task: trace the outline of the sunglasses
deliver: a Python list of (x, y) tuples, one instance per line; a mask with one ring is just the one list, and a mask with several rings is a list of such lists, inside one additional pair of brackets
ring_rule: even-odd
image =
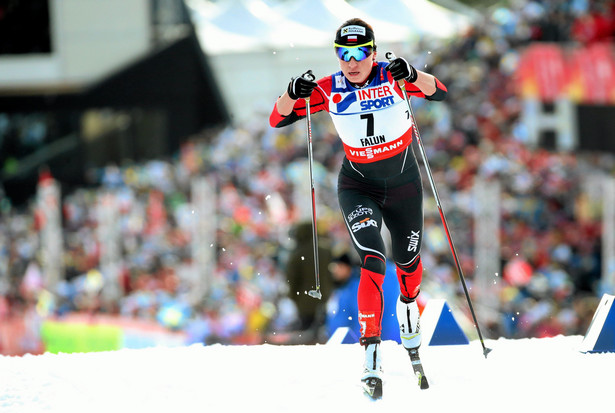
[(339, 59), (348, 62), (353, 58), (358, 62), (364, 60), (372, 54), (373, 50), (373, 40), (371, 41), (360, 45), (352, 46), (344, 46), (334, 43), (336, 53)]

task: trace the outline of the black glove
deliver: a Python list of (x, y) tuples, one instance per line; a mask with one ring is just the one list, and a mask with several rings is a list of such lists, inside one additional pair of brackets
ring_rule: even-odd
[(403, 58), (396, 58), (388, 64), (385, 69), (390, 72), (393, 77), (395, 81), (405, 80), (413, 84), (417, 79), (417, 72), (415, 68), (411, 65)]
[(296, 100), (301, 98), (305, 99), (310, 97), (313, 89), (317, 87), (317, 83), (311, 79), (315, 79), (310, 70), (308, 77), (304, 75), (292, 78), (288, 86), (287, 90), (288, 94), (291, 99)]

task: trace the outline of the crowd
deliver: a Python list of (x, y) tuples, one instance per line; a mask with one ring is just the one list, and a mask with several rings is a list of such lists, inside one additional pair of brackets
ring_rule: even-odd
[[(301, 121), (280, 131), (267, 126), (267, 113), (256, 113), (250, 123), (195, 135), (173, 158), (140, 164), (110, 165), (97, 173), (98, 186), (65, 194), (62, 205), (65, 279), (53, 292), (46, 289), (40, 261), (39, 225), (34, 204), (27, 210), (17, 210), (4, 198), (0, 206), (0, 321), (15, 317), (60, 317), (69, 312), (104, 313), (148, 319), (187, 333), (190, 342), (233, 343), (289, 342), (289, 332), (300, 325), (295, 298), (307, 292), (292, 290), (287, 278), (289, 257), (295, 249), (293, 231), (310, 219), (305, 203), (306, 157), (305, 126)], [(423, 48), (433, 52), (423, 59), (433, 73), (446, 84), (453, 99), (427, 107), (413, 101), (429, 160), (468, 283), (473, 284), (472, 184), (477, 177), (500, 181), (502, 188), (501, 264), (503, 269), (497, 306), (488, 309), (493, 315), (484, 327), (487, 337), (532, 337), (585, 333), (601, 294), (601, 219), (598, 201), (588, 192), (586, 177), (593, 173), (615, 174), (614, 154), (562, 153), (527, 147), (524, 128), (520, 121), (520, 98), (513, 85), (514, 63), (522, 47), (531, 41), (550, 40), (582, 42), (610, 39), (614, 31), (613, 2), (559, 1), (515, 1), (516, 6), (492, 14), (487, 21), (460, 37)], [(343, 150), (326, 116), (313, 117), (314, 154), (319, 229), (334, 257), (348, 251), (350, 243), (336, 203), (336, 178)], [(216, 249), (216, 264), (207, 269), (210, 285), (203, 298), (194, 300), (195, 272), (190, 240), (195, 208), (191, 201), (191, 181), (200, 176), (210, 177), (217, 185), (216, 236), (210, 247)], [(427, 182), (426, 194), (423, 296), (445, 297), (465, 313), (463, 295)], [(102, 194), (113, 193), (119, 204), (121, 297), (102, 295), (106, 275), (101, 273), (96, 208)], [(530, 276), (523, 278), (516, 276), (520, 270)]]

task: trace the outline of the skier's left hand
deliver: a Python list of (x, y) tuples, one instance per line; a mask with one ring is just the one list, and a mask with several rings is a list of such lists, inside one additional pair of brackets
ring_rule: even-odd
[(417, 72), (415, 68), (407, 62), (404, 58), (398, 57), (391, 61), (385, 68), (386, 70), (390, 72), (393, 77), (395, 81), (405, 80), (413, 84), (417, 79)]

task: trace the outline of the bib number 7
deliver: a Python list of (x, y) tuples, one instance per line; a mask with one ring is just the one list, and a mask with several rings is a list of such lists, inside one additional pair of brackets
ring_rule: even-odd
[[(374, 117), (373, 113), (366, 113), (360, 115), (360, 119), (364, 119), (367, 121), (366, 128), (366, 136), (369, 137), (374, 136)], [(405, 111), (406, 115), (406, 119), (410, 119), (410, 114), (408, 110)]]
[(367, 122), (366, 136), (373, 136), (374, 134), (374, 118), (373, 113), (367, 113), (365, 114), (361, 114), (360, 117), (361, 119), (365, 119)]

